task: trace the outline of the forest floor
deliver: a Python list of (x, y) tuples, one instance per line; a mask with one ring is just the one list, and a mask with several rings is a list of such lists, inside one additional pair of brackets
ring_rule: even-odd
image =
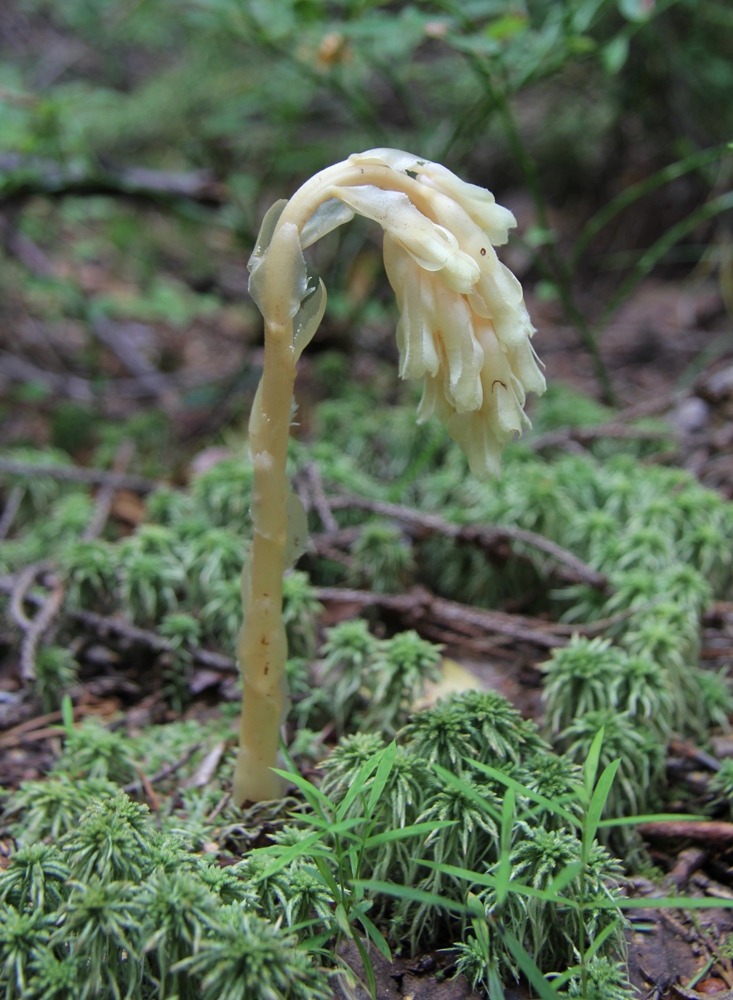
[[(674, 430), (674, 446), (661, 460), (691, 470), (704, 484), (733, 499), (733, 356), (727, 316), (714, 283), (648, 280), (604, 333), (603, 352), (621, 403), (602, 432), (608, 436), (630, 434), (628, 418), (648, 414), (667, 419)], [(119, 326), (113, 350), (103, 345), (97, 362), (110, 384), (110, 396), (98, 401), (108, 414), (123, 411), (126, 419), (153, 406), (165, 409), (178, 435), (180, 451), (194, 468), (217, 458), (208, 442), (223, 413), (199, 408), (194, 415), (182, 406), (179, 386), (193, 383), (205, 371), (207, 379), (228, 379), (232, 366), (231, 357), (222, 358), (217, 339), (228, 335), (200, 323), (186, 330), (174, 381), (157, 371), (135, 372), (135, 359), (160, 357), (171, 350), (171, 330), (164, 324)], [(731, 995), (732, 962), (714, 947), (733, 927), (728, 911), (708, 910), (701, 920), (652, 909), (638, 912), (628, 937), (631, 980), (651, 999)], [(732, 859), (730, 829), (721, 824), (706, 843), (684, 838), (648, 842), (651, 858), (677, 892), (732, 896), (731, 890), (701, 871), (720, 870), (725, 882)], [(445, 653), (483, 686), (498, 689), (529, 718), (540, 715), (540, 675), (532, 661), (538, 654), (515, 641), (484, 657), (469, 646), (453, 645)], [(474, 1000), (466, 980), (443, 977), (452, 964), (449, 952), (387, 962), (374, 955), (380, 1000)], [(9, 714), (0, 733), (3, 784), (7, 789), (43, 775), (58, 751), (60, 712), (26, 718), (20, 723)], [(159, 693), (128, 672), (125, 679), (89, 678), (76, 706), (77, 718), (91, 713), (110, 720), (124, 707), (127, 731), (175, 718)], [(564, 325), (554, 305), (529, 301), (537, 328), (536, 347), (546, 366), (548, 381), (592, 395), (595, 390), (591, 368), (573, 330)], [(52, 440), (57, 394), (46, 394), (41, 406), (18, 398), (13, 366), (0, 380), (0, 395), (11, 401), (0, 435), (3, 447), (21, 440), (42, 446)], [(20, 365), (38, 365), (67, 395), (73, 377), (61, 359), (54, 370), (50, 357), (65, 344), (51, 344), (48, 331), (20, 320), (6, 354)], [(717, 604), (706, 617), (702, 656), (716, 669), (733, 661), (733, 605)], [(201, 694), (186, 710), (186, 717), (210, 718), (217, 692), (221, 697), (223, 675), (197, 666), (189, 686)], [(143, 504), (133, 490), (116, 492), (109, 516), (128, 532), (142, 518)], [(670, 766), (694, 779), (701, 757), (695, 747), (673, 743)], [(569, 449), (582, 449), (597, 431), (570, 428), (549, 434)], [(146, 379), (163, 383), (142, 399), (114, 395), (123, 381)], [(306, 429), (313, 381), (311, 361), (306, 357), (298, 380)], [(353, 370), (366, 376), (380, 368), (371, 349), (352, 351)], [(260, 354), (250, 329), (234, 351), (239, 364), (247, 354), (255, 370)], [(0, 669), (0, 691), (16, 687), (16, 665), (6, 656)], [(326, 602), (322, 625), (341, 619), (346, 609)], [(642, 895), (659, 891), (650, 881), (633, 879), (629, 890)], [(733, 756), (733, 743), (722, 734), (714, 743), (719, 756)], [(704, 966), (710, 970), (692, 991), (684, 987)], [(135, 346), (124, 373), (120, 343)], [(179, 484), (186, 484), (186, 464), (172, 470)], [(389, 357), (394, 351), (385, 339), (375, 353)], [(506, 1000), (528, 995), (510, 988)], [(358, 970), (358, 955), (347, 954), (346, 959)], [(233, 405), (225, 393), (225, 412)]]

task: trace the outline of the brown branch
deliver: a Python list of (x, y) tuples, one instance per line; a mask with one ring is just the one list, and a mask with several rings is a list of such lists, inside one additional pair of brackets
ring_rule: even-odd
[(675, 839), (680, 838), (705, 843), (728, 844), (733, 843), (733, 823), (721, 821), (712, 821), (681, 820), (677, 821), (659, 821), (640, 824), (637, 828), (642, 837), (649, 839)]
[[(117, 490), (110, 482), (103, 484), (96, 498), (95, 510), (92, 518), (82, 536), (83, 540), (90, 541), (99, 537), (104, 529), (110, 514)], [(113, 464), (112, 475), (124, 475), (133, 457), (135, 449), (134, 443), (128, 440), (121, 443), (117, 450)]]
[(36, 676), (35, 654), (38, 643), (61, 609), (66, 588), (60, 581), (52, 580), (50, 592), (43, 597), (38, 597), (32, 601), (40, 609), (32, 619), (26, 615), (23, 605), (30, 600), (29, 590), (40, 575), (47, 573), (51, 566), (49, 560), (29, 565), (16, 578), (11, 590), (10, 612), (14, 622), (23, 633), (20, 654), (21, 676), (24, 681), (34, 680)]
[[(62, 612), (64, 616), (103, 638), (110, 635), (119, 637), (132, 644), (138, 644), (158, 653), (175, 651), (173, 645), (153, 631), (140, 628), (121, 618), (101, 615), (94, 612), (78, 609), (64, 608)], [(226, 673), (238, 673), (238, 668), (234, 659), (216, 652), (199, 648), (194, 648), (189, 651), (194, 662), (214, 670)], [(0, 593), (14, 594), (18, 585), (18, 581), (23, 574), (16, 577), (0, 575)], [(24, 600), (37, 606), (43, 605), (45, 599), (37, 594), (25, 593)]]
[[(17, 745), (26, 739), (36, 740), (40, 738), (37, 734), (41, 732), (46, 733), (51, 728), (54, 734), (65, 731), (62, 726), (55, 727), (50, 724), (63, 721), (63, 713), (58, 710), (40, 716), (36, 716), (5, 730), (0, 737), (0, 748), (7, 748)], [(89, 705), (78, 705), (73, 708), (73, 719), (77, 721), (89, 715), (100, 715), (99, 709)]]
[(55, 395), (59, 395), (83, 403), (90, 403), (94, 401), (95, 391), (90, 380), (71, 374), (63, 374), (45, 370), (22, 358), (13, 355), (9, 352), (0, 351), (0, 366), (4, 377), (13, 381), (23, 383), (38, 381), (44, 385)]
[[(170, 764), (165, 765), (153, 776), (147, 780), (151, 786), (173, 775), (190, 760), (197, 751), (201, 748), (202, 744), (198, 742), (189, 747), (178, 760)], [(133, 781), (123, 787), (123, 790), (128, 793), (136, 791), (139, 786), (139, 781)]]
[(358, 604), (364, 607), (373, 606), (395, 611), (417, 622), (426, 617), (432, 625), (441, 624), (456, 627), (473, 626), (489, 634), (496, 633), (507, 636), (516, 641), (526, 641), (545, 649), (549, 649), (566, 645), (566, 638), (557, 632), (557, 627), (534, 619), (494, 611), (479, 609), (434, 596), (424, 589), (418, 587), (403, 595), (391, 595), (346, 588), (321, 587), (315, 588), (317, 600)]
[[(38, 577), (52, 569), (52, 563), (48, 560), (41, 562), (33, 563), (25, 568), (14, 578), (9, 578), (9, 587), (7, 591), (11, 596), (10, 607), (11, 616), (18, 628), (25, 632), (31, 627), (32, 621), (25, 613), (23, 605), (29, 598), (28, 592)], [(41, 606), (44, 599), (38, 598), (34, 603)]]
[(574, 634), (591, 637), (603, 634), (607, 629), (639, 612), (639, 607), (624, 610), (610, 617), (585, 624), (566, 624), (489, 609), (481, 609), (436, 597), (422, 587), (415, 587), (405, 595), (391, 595), (362, 590), (336, 587), (315, 588), (317, 600), (356, 604), (365, 607), (381, 607), (415, 619), (426, 617), (434, 624), (440, 620), (456, 632), (460, 632), (463, 643), (468, 632), (469, 644), (477, 648), (486, 634), (506, 636), (510, 641), (523, 639), (545, 648), (564, 646)]
[(172, 206), (182, 201), (191, 201), (210, 206), (219, 206), (223, 201), (227, 192), (210, 171), (203, 170), (184, 173), (172, 173), (144, 168), (110, 169), (99, 166), (92, 169), (82, 166), (68, 166), (46, 159), (9, 153), (0, 156), (0, 178), (3, 187), (0, 205), (7, 206), (21, 203), (37, 195), (43, 195), (55, 199), (71, 196), (80, 197), (106, 195)]
[(682, 758), (690, 760), (715, 772), (721, 770), (721, 762), (711, 755), (688, 742), (679, 738), (671, 740), (668, 748), (670, 753)]
[(564, 448), (571, 444), (579, 445), (585, 448), (597, 440), (608, 439), (623, 440), (658, 441), (672, 441), (674, 436), (671, 431), (663, 430), (646, 429), (626, 426), (616, 422), (588, 427), (565, 427), (540, 435), (529, 442), (530, 447), (536, 451), (540, 451), (552, 448)]
[(128, 378), (120, 378), (106, 381), (101, 389), (90, 380), (68, 373), (53, 372), (42, 368), (23, 358), (17, 357), (6, 351), (0, 351), (0, 366), (5, 377), (20, 383), (35, 381), (41, 382), (54, 394), (85, 403), (104, 400), (111, 390), (124, 399), (146, 399), (164, 394), (218, 382), (211, 375), (186, 371), (170, 374), (153, 371), (147, 374)]
[(609, 583), (606, 577), (560, 546), (541, 535), (511, 526), (460, 525), (448, 521), (437, 515), (425, 514), (404, 506), (357, 496), (348, 495), (328, 498), (330, 509), (359, 509), (382, 515), (399, 521), (418, 534), (437, 533), (461, 541), (476, 544), (494, 553), (508, 542), (520, 543), (542, 552), (555, 564), (556, 570), (567, 582), (585, 583), (604, 591)]
[(323, 483), (319, 468), (315, 462), (309, 462), (305, 469), (310, 494), (315, 508), (327, 533), (338, 531), (339, 525), (334, 517), (327, 497), (324, 490)]
[(11, 489), (7, 499), (0, 520), (0, 540), (5, 539), (8, 535), (21, 504), (25, 493), (24, 487), (17, 485)]
[[(170, 642), (152, 631), (140, 628), (123, 619), (99, 614), (85, 610), (66, 609), (63, 614), (101, 636), (115, 635), (133, 644), (143, 645), (155, 652), (173, 652), (174, 648)], [(194, 648), (188, 650), (194, 662), (218, 671), (229, 673), (237, 673), (238, 669), (235, 661), (229, 657), (206, 649)], [(0, 589), (3, 581), (0, 577)]]
[(21, 647), (20, 656), (22, 681), (30, 681), (36, 679), (36, 652), (38, 644), (44, 634), (51, 626), (54, 620), (61, 610), (65, 594), (65, 587), (61, 582), (57, 582), (52, 590), (47, 596), (43, 604), (26, 631)]
[(143, 477), (118, 473), (99, 469), (74, 466), (39, 465), (26, 463), (0, 456), (0, 474), (9, 474), (29, 478), (47, 477), (59, 480), (119, 489), (124, 489), (141, 494), (147, 494), (159, 488), (163, 484)]

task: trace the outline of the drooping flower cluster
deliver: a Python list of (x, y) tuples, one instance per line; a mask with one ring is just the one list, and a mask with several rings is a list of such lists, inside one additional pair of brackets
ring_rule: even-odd
[(480, 477), (499, 474), (502, 447), (530, 424), (523, 410), (527, 391), (542, 393), (546, 384), (530, 341), (534, 331), (524, 304), (521, 286), (511, 271), (499, 261), (494, 247), (504, 244), (515, 221), (510, 211), (497, 205), (490, 191), (464, 182), (445, 167), (396, 150), (378, 149), (351, 156), (348, 162), (356, 166), (383, 165), (416, 179), (419, 199), (404, 192), (370, 185), (334, 188), (333, 194), (353, 211), (379, 222), (384, 230), (384, 256), (387, 273), (398, 300), (400, 316), (397, 332), (402, 378), (424, 378), (424, 391), (418, 415), (422, 421), (436, 414), (467, 455), (473, 473)]
[[(357, 154), (313, 177), (289, 202), (277, 202), (266, 215), (250, 264), (250, 291), (267, 321), (293, 316), (295, 359), (314, 334), (325, 310), (325, 287), (309, 290), (303, 250), (357, 214), (378, 222), (384, 230), (384, 256), (387, 273), (397, 297), (400, 313), (397, 331), (401, 378), (424, 378), (424, 391), (418, 414), (419, 421), (437, 416), (466, 453), (473, 473), (482, 478), (500, 473), (500, 453), (505, 444), (530, 424), (523, 410), (527, 391), (542, 393), (546, 384), (530, 341), (534, 331), (524, 304), (521, 286), (513, 273), (499, 261), (494, 247), (506, 243), (509, 229), (516, 224), (512, 213), (498, 205), (490, 191), (465, 182), (443, 166), (394, 149), (376, 149)], [(272, 303), (265, 292), (269, 270), (284, 274), (285, 250), (296, 263)], [(288, 206), (305, 203), (313, 206), (298, 228), (288, 217)]]

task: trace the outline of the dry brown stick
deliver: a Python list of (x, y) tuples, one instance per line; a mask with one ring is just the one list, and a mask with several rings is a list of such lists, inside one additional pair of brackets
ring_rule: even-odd
[(26, 600), (37, 605), (43, 604), (43, 597), (35, 601), (31, 601), (28, 591), (40, 574), (50, 570), (53, 566), (49, 560), (43, 562), (31, 564), (18, 573), (16, 577), (7, 577), (7, 586), (4, 591), (11, 595), (10, 606), (11, 617), (15, 623), (24, 633), (31, 625), (31, 621), (25, 613), (23, 605)]
[(530, 642), (543, 648), (553, 648), (565, 645), (566, 640), (538, 621), (497, 611), (479, 609), (436, 597), (422, 588), (415, 588), (404, 595), (388, 595), (359, 590), (342, 588), (321, 587), (315, 589), (318, 601), (334, 601), (358, 604), (362, 606), (377, 606), (419, 619), (425, 616), (434, 624), (438, 622), (451, 625), (473, 625), (488, 633), (496, 633), (508, 636), (515, 640)]
[(733, 823), (721, 821), (671, 820), (669, 821), (658, 821), (641, 824), (636, 828), (645, 839), (655, 838), (662, 839), (685, 839), (703, 843), (729, 844), (733, 842)]
[(659, 395), (655, 395), (650, 399), (646, 399), (626, 407), (615, 415), (615, 420), (619, 422), (625, 422), (658, 415), (670, 410), (692, 395), (689, 389), (675, 390)]
[(661, 441), (673, 441), (672, 431), (636, 428), (614, 422), (588, 427), (565, 427), (539, 436), (529, 442), (531, 448), (536, 451), (540, 451), (550, 448), (563, 447), (570, 443), (586, 446), (598, 440), (607, 439), (626, 440)]
[[(112, 483), (105, 483), (100, 490), (96, 498), (95, 510), (93, 516), (81, 538), (85, 541), (90, 541), (99, 537), (104, 529), (110, 514), (117, 489)], [(112, 473), (116, 475), (124, 475), (134, 455), (135, 447), (132, 441), (127, 440), (122, 442), (117, 450), (113, 464)]]
[[(5, 730), (0, 737), (0, 748), (6, 748), (16, 744), (27, 738), (38, 738), (33, 734), (51, 727), (53, 723), (62, 721), (63, 715), (62, 711), (55, 711), (41, 716), (36, 716)], [(76, 705), (73, 710), (73, 716), (75, 720), (83, 718), (88, 715), (100, 714), (93, 706), (85, 705)]]
[(11, 474), (27, 478), (46, 477), (60, 480), (86, 484), (112, 487), (116, 489), (126, 489), (143, 495), (158, 489), (163, 484), (143, 477), (127, 475), (104, 470), (74, 466), (64, 466), (27, 464), (0, 456), (0, 474)]
[[(153, 777), (148, 779), (151, 786), (173, 775), (190, 760), (193, 755), (201, 748), (202, 744), (198, 742), (189, 747), (179, 759), (171, 764), (164, 765)], [(137, 789), (139, 782), (134, 781), (122, 787), (124, 791), (129, 793)]]
[(328, 498), (330, 509), (360, 509), (395, 519), (408, 526), (425, 533), (438, 533), (455, 539), (480, 545), (489, 550), (496, 550), (497, 546), (509, 542), (519, 542), (542, 552), (552, 560), (565, 578), (573, 582), (585, 583), (602, 590), (608, 587), (607, 578), (571, 553), (543, 536), (530, 531), (510, 526), (461, 525), (448, 521), (437, 515), (425, 514), (404, 506), (357, 496), (348, 495)]
[(0, 521), (0, 540), (5, 539), (8, 535), (21, 504), (25, 493), (25, 488), (17, 484), (11, 490), (7, 498)]
[(64, 164), (44, 158), (13, 153), (0, 155), (0, 173), (3, 183), (2, 205), (24, 202), (35, 195), (43, 195), (55, 199), (71, 196), (75, 197), (105, 195), (164, 204), (173, 204), (186, 200), (212, 206), (220, 205), (226, 196), (226, 190), (209, 170), (174, 173), (139, 167), (106, 169), (96, 165), (92, 170), (85, 166)]
[(221, 797), (209, 815), (204, 815), (205, 820), (210, 823), (218, 816), (228, 803), (231, 798), (231, 791), (227, 791)]
[(147, 399), (161, 395), (166, 392), (207, 385), (218, 380), (205, 372), (180, 372), (168, 374), (160, 372), (154, 375), (126, 377), (107, 380), (102, 389), (88, 379), (68, 373), (50, 371), (5, 351), (0, 351), (0, 367), (4, 376), (15, 382), (39, 381), (48, 387), (54, 394), (86, 403), (103, 402), (111, 392), (126, 399)]
[(309, 491), (315, 508), (320, 518), (324, 528), (328, 533), (338, 531), (339, 526), (333, 514), (324, 490), (323, 483), (319, 468), (315, 462), (309, 462), (304, 469), (308, 481)]
[[(168, 641), (152, 631), (140, 628), (123, 619), (84, 610), (65, 608), (63, 614), (101, 637), (115, 635), (132, 643), (136, 643), (157, 652), (173, 652), (173, 647)], [(231, 658), (213, 651), (194, 647), (190, 652), (194, 662), (217, 671), (228, 673), (237, 673), (238, 669), (235, 661)], [(0, 576), (0, 593), (14, 594), (19, 577)], [(27, 593), (24, 600), (39, 607), (45, 600), (38, 595)]]
[(38, 644), (43, 635), (50, 627), (54, 619), (62, 609), (65, 592), (65, 586), (61, 582), (57, 581), (38, 612), (31, 621), (30, 626), (26, 631), (21, 646), (20, 655), (21, 677), (24, 682), (35, 680), (36, 676), (36, 652)]
[(8, 379), (21, 383), (34, 382), (39, 382), (49, 388), (55, 396), (61, 396), (72, 399), (81, 403), (92, 403), (95, 398), (95, 392), (90, 380), (68, 373), (63, 373), (48, 371), (39, 367), (31, 362), (5, 351), (0, 351), (0, 367), (4, 376)]
[[(93, 612), (66, 608), (65, 614), (73, 620), (102, 636), (109, 635), (116, 635), (131, 642), (146, 646), (155, 652), (171, 652), (175, 649), (170, 642), (152, 631), (136, 627), (123, 619), (98, 614)], [(222, 672), (237, 673), (238, 669), (235, 661), (229, 657), (206, 649), (195, 648), (188, 650), (194, 662)], [(0, 588), (3, 583), (0, 578)]]
[(43, 634), (47, 630), (62, 607), (65, 589), (62, 583), (56, 580), (52, 582), (50, 594), (32, 601), (39, 609), (34, 618), (28, 618), (23, 607), (24, 603), (29, 599), (29, 590), (37, 578), (51, 568), (50, 561), (42, 561), (26, 567), (17, 577), (11, 591), (10, 609), (13, 620), (23, 633), (20, 653), (21, 675), (23, 681), (35, 680), (36, 672), (35, 655), (37, 645)]
[(347, 570), (352, 571), (356, 569), (356, 560), (342, 552), (335, 544), (329, 544), (328, 536), (312, 536), (309, 542), (309, 549), (312, 546), (316, 553), (323, 558), (329, 559), (344, 566)]
[[(609, 628), (637, 613), (641, 607), (627, 609), (607, 618), (597, 620), (588, 624), (565, 624), (493, 610), (481, 609), (434, 597), (425, 588), (417, 587), (404, 595), (389, 595), (355, 589), (322, 587), (315, 590), (319, 600), (358, 604), (362, 606), (378, 606), (404, 614), (415, 614), (429, 606), (431, 613), (440, 607), (440, 601), (448, 611), (453, 628), (474, 624), (486, 630), (516, 638), (518, 630), (527, 629), (532, 636), (555, 637), (555, 641), (548, 641), (544, 638), (539, 644), (545, 646), (563, 646), (574, 634), (590, 637), (602, 634)], [(488, 622), (493, 622), (502, 627), (487, 628)], [(461, 614), (461, 609), (465, 609), (466, 615)], [(509, 623), (514, 623), (514, 629)]]
[(715, 772), (721, 770), (721, 762), (711, 755), (695, 746), (687, 741), (677, 738), (670, 741), (668, 749), (670, 753), (693, 761)]
[(680, 891), (690, 878), (704, 863), (708, 855), (707, 851), (698, 847), (692, 847), (684, 850), (679, 853), (676, 864), (668, 873), (665, 878), (665, 884), (670, 884)]

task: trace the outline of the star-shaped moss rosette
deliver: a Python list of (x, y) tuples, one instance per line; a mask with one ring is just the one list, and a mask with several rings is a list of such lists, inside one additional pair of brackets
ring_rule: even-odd
[(516, 220), (487, 190), (464, 182), (444, 167), (398, 150), (374, 149), (351, 157), (314, 175), (290, 200), (277, 202), (266, 214), (250, 263), (250, 292), (265, 319), (265, 364), (250, 418), (250, 452), (254, 470), (252, 550), (243, 575), (244, 624), (238, 645), (243, 680), (243, 715), (234, 791), (237, 802), (277, 797), (282, 786), (271, 768), (276, 764), (279, 730), (288, 706), (283, 673), (287, 652), (282, 616), (282, 574), (303, 551), (306, 535), (305, 515), (286, 478), (286, 456), (296, 362), (320, 324), (326, 305), (325, 285), (310, 287), (303, 250), (357, 214), (378, 222), (383, 227), (385, 265), (401, 311), (397, 331), (402, 378), (423, 378), (424, 388), (417, 419), (437, 416), (466, 454), (473, 473), (482, 479), (499, 472), (502, 446), (528, 426), (524, 405), (527, 391), (542, 392), (546, 385), (530, 341), (533, 331), (518, 280), (498, 259), (495, 248), (505, 243)]

